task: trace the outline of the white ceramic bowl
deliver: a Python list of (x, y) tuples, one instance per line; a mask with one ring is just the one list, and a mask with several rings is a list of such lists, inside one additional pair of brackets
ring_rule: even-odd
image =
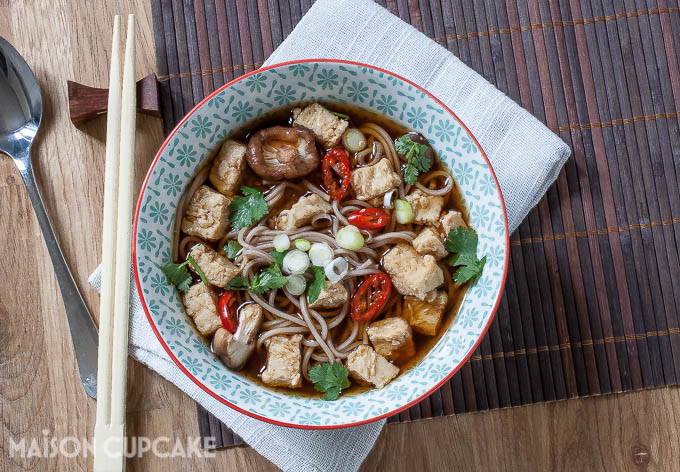
[[(415, 404), (437, 389), (456, 372), (476, 348), (491, 323), (501, 297), (508, 267), (509, 241), (505, 209), (496, 178), (485, 154), (469, 131), (453, 112), (425, 90), (393, 73), (364, 64), (316, 59), (279, 64), (254, 71), (223, 86), (197, 105), (177, 126), (162, 145), (147, 175), (140, 195), (134, 220), (134, 268), (139, 294), (150, 324), (167, 353), (182, 371), (202, 389), (224, 404), (253, 417), (279, 425), (315, 429), (355, 426), (392, 415)], [(457, 316), (437, 343), (423, 359), (384, 388), (343, 396), (331, 402), (296, 395), (295, 391), (281, 393), (262, 386), (225, 367), (206, 347), (185, 316), (179, 297), (166, 280), (159, 267), (170, 259), (171, 233), (178, 200), (200, 163), (230, 134), (257, 118), (294, 103), (315, 100), (352, 104), (383, 114), (406, 127), (420, 132), (427, 138), (456, 178), (464, 197), (472, 224), (479, 236), (479, 253), (488, 256), (482, 277), (466, 294)]]

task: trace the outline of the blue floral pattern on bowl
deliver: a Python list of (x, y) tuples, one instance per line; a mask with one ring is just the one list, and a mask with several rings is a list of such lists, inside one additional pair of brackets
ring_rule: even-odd
[[(219, 400), (245, 413), (263, 420), (294, 427), (313, 428), (343, 427), (373, 421), (411, 405), (435, 389), (456, 371), (480, 341), (492, 319), (503, 289), (508, 261), (508, 236), (504, 208), (498, 186), (487, 160), (476, 141), (458, 119), (433, 97), (415, 85), (391, 73), (365, 65), (335, 61), (315, 60), (276, 65), (244, 76), (218, 90), (191, 111), (169, 136), (154, 161), (139, 199), (135, 221), (135, 273), (143, 306), (161, 342), (178, 366), (203, 389)], [(270, 390), (226, 368), (206, 348), (186, 318), (178, 294), (169, 288), (159, 267), (168, 260), (177, 203), (189, 180), (203, 160), (231, 134), (253, 120), (292, 104), (317, 100), (356, 105), (388, 116), (407, 127), (424, 133), (458, 181), (480, 241), (479, 252), (489, 257), (478, 284), (466, 294), (456, 318), (427, 356), (384, 388), (343, 396), (332, 402), (297, 396), (295, 391), (285, 392)]]

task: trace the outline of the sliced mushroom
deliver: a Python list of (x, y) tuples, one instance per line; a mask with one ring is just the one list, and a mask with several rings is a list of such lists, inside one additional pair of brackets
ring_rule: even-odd
[(240, 308), (238, 315), (238, 327), (234, 335), (222, 328), (218, 329), (213, 338), (213, 349), (221, 358), (228, 367), (237, 370), (244, 368), (249, 358), (253, 352), (256, 344), (255, 340), (263, 320), (263, 314), (262, 307), (255, 303), (250, 303)]
[(319, 155), (315, 143), (314, 134), (309, 129), (296, 127), (273, 126), (259, 131), (250, 137), (247, 150), (246, 158), (253, 171), (261, 178), (271, 180), (293, 179), (304, 176), (316, 169), (320, 161)]

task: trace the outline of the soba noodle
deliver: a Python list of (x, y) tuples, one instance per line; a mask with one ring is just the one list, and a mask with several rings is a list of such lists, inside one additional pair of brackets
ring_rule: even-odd
[[(266, 318), (257, 342), (257, 348), (262, 349), (266, 339), (278, 335), (303, 334), (304, 355), (302, 365), (303, 375), (307, 378), (311, 360), (333, 362), (337, 359), (344, 359), (356, 346), (355, 340), (360, 332), (359, 324), (352, 322), (352, 328), (347, 337), (336, 344), (332, 331), (344, 322), (349, 311), (349, 298), (335, 315), (332, 311), (323, 312), (308, 307), (306, 296), (294, 297), (284, 288), (282, 300), (295, 307), (296, 314), (285, 311), (277, 291), (273, 290), (265, 297), (249, 292), (251, 300), (263, 307)], [(330, 223), (331, 219), (328, 214), (311, 225), (284, 232), (291, 238), (303, 238), (313, 242), (324, 242), (334, 249), (336, 255), (346, 257), (353, 268), (348, 271), (343, 280), (346, 286), (358, 284), (351, 281), (379, 272), (379, 255), (375, 248), (403, 241), (409, 241), (416, 237), (414, 233), (407, 231), (392, 232), (377, 236), (371, 235), (370, 243), (357, 251), (349, 251), (338, 247), (335, 239), (329, 228), (318, 228), (318, 221), (324, 220)], [(243, 249), (235, 262), (241, 264), (242, 272), (249, 280), (253, 279), (257, 269), (268, 265), (274, 260), (269, 252), (273, 247), (273, 239), (282, 231), (272, 230), (262, 222), (257, 225), (245, 228), (231, 234), (230, 239), (236, 239)], [(349, 199), (347, 202), (332, 202), (334, 221), (344, 225), (348, 224), (344, 214), (367, 206), (365, 202)], [(285, 185), (281, 183), (268, 194), (273, 200)], [(181, 248), (193, 241), (192, 237), (185, 237), (180, 244)], [(304, 186), (312, 192), (313, 184), (307, 182)]]
[[(311, 175), (292, 181), (257, 179), (253, 185), (263, 191), (265, 201), (270, 211), (259, 221), (238, 231), (232, 230), (210, 245), (223, 255), (230, 240), (238, 243), (242, 248), (233, 260), (241, 275), (252, 283), (255, 277), (275, 261), (272, 252), (275, 238), (283, 234), (288, 236), (292, 244), (295, 239), (305, 239), (312, 243), (327, 243), (333, 251), (333, 256), (346, 258), (348, 268), (338, 282), (344, 286), (347, 296), (342, 305), (329, 309), (316, 308), (308, 302), (306, 294), (292, 295), (287, 288), (272, 289), (261, 294), (251, 291), (238, 292), (238, 303), (255, 303), (262, 307), (264, 318), (255, 345), (257, 351), (263, 352), (267, 340), (280, 335), (302, 335), (301, 372), (306, 381), (310, 381), (309, 371), (316, 362), (333, 362), (346, 359), (354, 349), (363, 344), (370, 344), (367, 330), (368, 322), (356, 322), (350, 314), (352, 298), (363, 280), (370, 275), (382, 272), (381, 258), (391, 246), (413, 241), (420, 226), (413, 224), (398, 224), (394, 215), (393, 198), (403, 199), (412, 187), (401, 180), (398, 187), (391, 189), (384, 201), (382, 195), (378, 197), (383, 210), (390, 215), (390, 222), (380, 230), (359, 229), (364, 236), (364, 246), (353, 251), (339, 247), (335, 236), (341, 227), (349, 225), (348, 217), (355, 211), (375, 207), (371, 203), (357, 199), (353, 189), (344, 200), (332, 200), (326, 189), (320, 187), (318, 175)], [(367, 121), (358, 128), (366, 137), (366, 148), (357, 152), (348, 153), (352, 168), (376, 165), (382, 159), (388, 159), (394, 171), (400, 174), (404, 158), (397, 153), (392, 136), (382, 126)], [(211, 159), (205, 159), (179, 201), (173, 231), (172, 257), (174, 261), (185, 259), (193, 247), (203, 242), (200, 238), (182, 233), (181, 222), (189, 201), (197, 189), (208, 182)], [(328, 214), (317, 214), (307, 219), (302, 227), (285, 230), (273, 230), (272, 218), (282, 210), (289, 209), (292, 202), (309, 195), (316, 195), (330, 204), (332, 211)], [(451, 194), (455, 186), (455, 181), (448, 172), (436, 168), (420, 176), (414, 187), (431, 196), (445, 196)], [(394, 290), (377, 316), (404, 316), (404, 297)], [(449, 270), (442, 261), (445, 277), (444, 290), (448, 293), (449, 301), (454, 300), (459, 286), (453, 283)], [(313, 278), (309, 273), (303, 273), (309, 284)]]
[[(421, 177), (422, 182), (416, 182), (415, 187), (430, 195), (437, 196), (443, 196), (449, 194), (453, 187), (453, 180), (450, 174), (445, 171), (440, 170), (436, 171), (433, 171), (426, 174)], [(445, 182), (444, 186), (438, 189), (433, 189), (425, 186), (436, 179), (444, 179)]]

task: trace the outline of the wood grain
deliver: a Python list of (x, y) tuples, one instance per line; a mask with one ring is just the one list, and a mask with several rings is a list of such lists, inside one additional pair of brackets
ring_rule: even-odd
[[(651, 391), (581, 399), (387, 426), (361, 469), (367, 471), (434, 470), (668, 470), (680, 462), (680, 451), (676, 446), (680, 438), (680, 389), (664, 388)], [(86, 284), (88, 274), (96, 267), (100, 258), (105, 122), (101, 117), (76, 130), (69, 121), (66, 79), (105, 88), (107, 79), (110, 30), (113, 14), (136, 13), (138, 23), (138, 77), (156, 71), (150, 5), (147, 1), (119, 0), (87, 9), (75, 0), (0, 2), (0, 35), (8, 39), (24, 55), (38, 77), (44, 95), (45, 114), (40, 135), (33, 149), (40, 186), (61, 245), (90, 308), (98, 307), (98, 294)], [(0, 296), (0, 470), (64, 471), (90, 470), (91, 458), (18, 459), (9, 457), (9, 441), (42, 436), (43, 431), (60, 436), (91, 437), (94, 423), (95, 402), (86, 396), (80, 384), (70, 337), (56, 281), (27, 195), (14, 165), (6, 156), (0, 156), (0, 247), (9, 248), (0, 269), (0, 279), (8, 281)], [(127, 430), (130, 435), (168, 436), (172, 441), (198, 435), (195, 402), (154, 373), (134, 362), (130, 363)], [(128, 461), (129, 471), (205, 471), (232, 470), (269, 471), (277, 468), (248, 447), (218, 451), (213, 459), (161, 459), (148, 455)], [(158, 119), (138, 117), (136, 177), (137, 189), (164, 134)], [(281, 11), (269, 1), (269, 11), (259, 9), (263, 31), (269, 14), (298, 16), (297, 9)], [(505, 402), (519, 403), (518, 392), (505, 394)], [(405, 15), (416, 12), (401, 1), (399, 11)], [(263, 45), (265, 56), (272, 47), (268, 38)], [(450, 413), (455, 405), (437, 405)], [(259, 44), (252, 54), (261, 56)]]

